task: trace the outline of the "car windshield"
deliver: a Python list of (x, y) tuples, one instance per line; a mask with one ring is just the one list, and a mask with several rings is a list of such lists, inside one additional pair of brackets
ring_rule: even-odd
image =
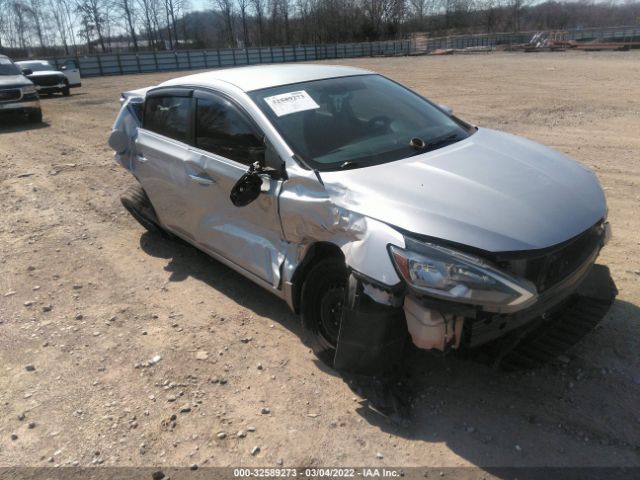
[(20, 75), (21, 73), (20, 69), (7, 58), (0, 58), (0, 75)]
[(23, 69), (29, 69), (34, 72), (41, 71), (54, 71), (57, 69), (48, 63), (38, 62), (21, 62), (19, 66)]
[(253, 100), (271, 121), (296, 154), (312, 167), (321, 171), (349, 168), (357, 168), (394, 161), (446, 146), (466, 138), (471, 134), (470, 129), (462, 122), (451, 117), (422, 97), (408, 89), (382, 76), (373, 74), (328, 79), (299, 83), (254, 91), (249, 93)]

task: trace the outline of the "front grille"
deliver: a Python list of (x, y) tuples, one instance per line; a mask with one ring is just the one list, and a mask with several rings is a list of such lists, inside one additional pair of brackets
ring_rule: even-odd
[(21, 97), (21, 90), (19, 89), (8, 89), (6, 90), (0, 90), (0, 102), (5, 101), (12, 101), (19, 100)]
[(582, 265), (602, 244), (604, 236), (604, 229), (601, 222), (555, 249), (548, 251), (541, 255), (521, 258), (513, 257), (501, 263), (506, 269), (521, 276), (534, 283), (539, 293), (555, 285), (567, 277)]
[(60, 76), (56, 75), (49, 75), (45, 76), (34, 77), (30, 79), (36, 84), (45, 87), (52, 86), (56, 86), (64, 81)]

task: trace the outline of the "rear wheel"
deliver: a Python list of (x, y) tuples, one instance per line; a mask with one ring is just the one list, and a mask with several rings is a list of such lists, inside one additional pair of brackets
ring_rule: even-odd
[(312, 333), (311, 346), (318, 357), (328, 365), (333, 366), (340, 325), (345, 300), (348, 272), (343, 260), (336, 258), (323, 259), (313, 267), (306, 277), (302, 287), (301, 298), (301, 313), (303, 325)]
[(150, 232), (155, 233), (161, 230), (157, 216), (143, 188), (138, 183), (128, 189), (120, 198), (122, 204), (129, 213), (146, 229)]

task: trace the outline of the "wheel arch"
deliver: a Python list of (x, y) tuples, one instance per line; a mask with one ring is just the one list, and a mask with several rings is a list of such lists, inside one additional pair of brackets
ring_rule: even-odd
[(300, 313), (300, 306), (302, 287), (307, 275), (316, 264), (322, 260), (328, 258), (338, 258), (345, 262), (345, 255), (338, 245), (327, 241), (318, 241), (308, 246), (304, 257), (295, 270), (291, 279), (291, 295), (292, 307), (295, 313)]

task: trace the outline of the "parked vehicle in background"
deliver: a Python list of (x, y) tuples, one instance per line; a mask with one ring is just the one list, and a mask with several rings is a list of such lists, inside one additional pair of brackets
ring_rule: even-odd
[(67, 78), (69, 82), (69, 86), (72, 88), (77, 88), (81, 87), (81, 76), (79, 67), (74, 59), (67, 59), (64, 63), (60, 68)]
[(16, 65), (6, 56), (0, 54), (0, 113), (15, 113), (27, 115), (29, 122), (38, 123), (42, 122), (42, 114), (38, 94), (35, 85), (27, 78), (22, 74), (20, 68)]
[(313, 335), (313, 347), (319, 357), (338, 368), (375, 373), (395, 363), (409, 337), (418, 348), (443, 351), (476, 347), (547, 319), (557, 319), (573, 305), (582, 286), (589, 284), (603, 290), (609, 277), (591, 268), (610, 234), (604, 193), (593, 171), (555, 151), (514, 135), (468, 124), (443, 107), (381, 75), (361, 69), (321, 65), (282, 65), (220, 70), (170, 80), (158, 86), (124, 93), (123, 105), (109, 140), (118, 161), (140, 182), (122, 197), (122, 203), (145, 228), (165, 230), (196, 246), (286, 301)]
[(29, 61), (21, 61), (16, 63), (22, 70), (23, 74), (35, 84), (39, 93), (44, 94), (62, 93), (65, 97), (70, 95), (70, 81), (65, 74), (47, 61), (39, 60), (31, 60)]

